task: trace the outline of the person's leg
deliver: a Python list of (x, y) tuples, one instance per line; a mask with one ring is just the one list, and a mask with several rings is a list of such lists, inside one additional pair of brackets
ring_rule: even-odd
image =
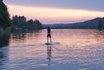
[(51, 35), (47, 35), (47, 43), (51, 43), (52, 42)]
[(50, 42), (52, 42), (51, 35), (50, 36)]
[(47, 43), (49, 43), (49, 37), (47, 35)]

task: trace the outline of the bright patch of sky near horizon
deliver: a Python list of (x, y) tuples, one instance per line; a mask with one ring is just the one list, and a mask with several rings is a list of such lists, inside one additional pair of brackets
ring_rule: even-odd
[[(12, 0), (5, 0), (7, 1), (3, 1), (7, 4), (8, 8), (9, 11), (11, 16), (16, 15), (23, 15), (27, 17), (29, 19), (38, 19), (43, 23), (68, 23), (79, 22), (91, 19), (98, 17), (102, 17), (104, 16), (104, 12), (102, 6), (103, 6), (102, 1), (104, 4), (104, 0), (99, 1), (95, 0), (91, 0), (92, 1), (88, 2), (89, 0), (85, 1), (81, 0), (76, 1), (74, 0), (73, 1), (71, 0), (70, 1), (66, 0), (62, 0), (58, 3), (59, 0), (58, 1), (54, 0), (50, 1), (51, 0), (43, 0), (45, 1), (37, 0), (20, 0), (16, 1)], [(81, 3), (79, 2), (81, 1)]]

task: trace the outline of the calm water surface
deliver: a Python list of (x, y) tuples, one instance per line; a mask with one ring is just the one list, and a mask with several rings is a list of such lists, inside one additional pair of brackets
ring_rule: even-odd
[(3, 47), (5, 48), (0, 49), (0, 54), (2, 54), (2, 56), (0, 59), (0, 70), (104, 70), (104, 32), (100, 32), (96, 30), (91, 30), (85, 29), (87, 30), (75, 29), (53, 29), (52, 32), (52, 38), (54, 42), (58, 42), (61, 44), (59, 44), (48, 46), (43, 43), (46, 43), (46, 30), (43, 30), (32, 33), (20, 33), (22, 32), (17, 33), (13, 33), (11, 34), (10, 45), (7, 47)]

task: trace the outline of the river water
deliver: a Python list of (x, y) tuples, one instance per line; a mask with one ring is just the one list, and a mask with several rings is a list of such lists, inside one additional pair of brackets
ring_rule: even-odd
[(46, 30), (42, 30), (33, 32), (24, 32), (12, 33), (11, 35), (10, 42), (8, 47), (1, 48), (0, 50), (0, 54), (2, 55), (0, 58), (0, 70), (104, 70), (104, 32), (100, 32), (96, 30), (84, 29), (52, 29), (52, 40), (53, 42), (57, 42), (60, 44), (49, 45), (45, 45), (45, 44), (47, 41), (46, 34), (47, 34)]

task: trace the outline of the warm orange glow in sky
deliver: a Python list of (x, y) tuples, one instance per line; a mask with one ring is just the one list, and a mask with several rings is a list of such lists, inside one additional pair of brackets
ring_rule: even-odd
[(33, 7), (14, 5), (9, 5), (8, 3), (7, 7), (8, 5), (8, 9), (9, 11), (11, 16), (16, 15), (23, 15), (27, 17), (28, 19), (32, 18), (33, 19), (39, 19), (41, 22), (46, 23), (67, 23), (70, 22), (68, 23), (73, 22), (78, 22), (86, 20), (91, 19), (98, 17), (103, 17), (104, 16), (104, 12), (94, 11), (85, 10), (77, 9), (61, 9), (55, 8), (41, 7)]

